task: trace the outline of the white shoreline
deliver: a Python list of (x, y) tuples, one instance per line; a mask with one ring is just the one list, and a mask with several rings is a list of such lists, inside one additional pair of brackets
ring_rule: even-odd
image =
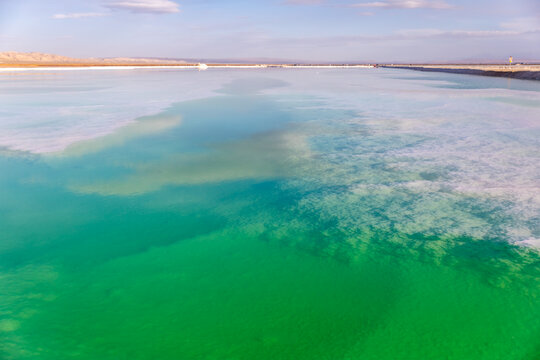
[[(0, 67), (0, 72), (13, 72), (36, 71), (67, 71), (90, 70), (125, 70), (148, 69), (183, 69), (206, 70), (194, 65), (165, 65), (161, 66), (76, 66), (26, 67)], [(369, 65), (316, 65), (312, 66), (308, 65), (229, 65), (209, 65), (208, 69), (218, 68), (221, 69), (256, 69), (279, 68), (295, 69), (296, 68), (314, 68), (318, 69), (331, 68), (372, 68), (375, 66)]]
[(82, 66), (68, 67), (56, 66), (54, 67), (6, 67), (4, 68), (0, 67), (0, 72), (10, 72), (33, 71), (67, 71), (90, 70), (122, 70), (145, 69), (166, 69), (171, 68), (188, 69), (192, 68), (197, 70), (199, 68), (195, 66)]

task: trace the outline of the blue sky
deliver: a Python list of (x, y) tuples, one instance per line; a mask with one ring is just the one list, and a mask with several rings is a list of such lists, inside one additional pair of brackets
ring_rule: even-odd
[(383, 62), (406, 61), (503, 60), (512, 55), (518, 60), (540, 60), (540, 0), (270, 0), (20, 0), (0, 0), (0, 51), (36, 51), (78, 57), (98, 57), (131, 56), (188, 58), (271, 58), (318, 61), (370, 61)]

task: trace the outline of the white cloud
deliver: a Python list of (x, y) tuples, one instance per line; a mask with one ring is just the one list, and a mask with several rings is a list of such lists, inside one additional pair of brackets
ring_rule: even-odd
[(401, 36), (405, 38), (415, 38), (436, 37), (440, 36), (463, 37), (487, 37), (508, 36), (519, 35), (523, 33), (519, 31), (509, 30), (450, 30), (450, 31), (435, 29), (409, 29), (405, 30), (396, 31), (395, 33), (397, 36)]
[(323, 0), (287, 0), (283, 3), (290, 5), (318, 5), (323, 3)]
[(106, 3), (105, 6), (111, 9), (129, 10), (133, 12), (148, 13), (179, 13), (179, 5), (173, 1), (167, 0), (126, 0), (124, 1), (114, 1)]
[(390, 9), (394, 9), (398, 8), (405, 9), (416, 9), (420, 8), (433, 9), (449, 9), (454, 7), (443, 0), (388, 0), (386, 1), (381, 1), (362, 3), (354, 4), (350, 6), (355, 7), (382, 8)]
[(74, 19), (81, 18), (96, 17), (100, 17), (107, 16), (110, 14), (102, 13), (69, 13), (65, 14), (56, 14), (52, 16), (52, 18), (57, 19)]
[(502, 26), (500, 27), (510, 30), (518, 31), (523, 32), (527, 32), (540, 31), (540, 16), (536, 17), (529, 17), (515, 18), (508, 21), (500, 25)]

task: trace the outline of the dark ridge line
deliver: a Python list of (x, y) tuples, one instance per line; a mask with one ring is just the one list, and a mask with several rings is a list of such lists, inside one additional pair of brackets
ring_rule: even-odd
[(499, 77), (512, 78), (524, 80), (533, 80), (540, 81), (540, 71), (528, 71), (524, 70), (508, 71), (495, 71), (491, 70), (469, 69), (460, 69), (438, 68), (432, 68), (413, 66), (393, 66), (381, 65), (378, 67), (400, 69), (404, 69), (427, 72), (441, 72), (459, 74), (477, 75), (484, 76)]

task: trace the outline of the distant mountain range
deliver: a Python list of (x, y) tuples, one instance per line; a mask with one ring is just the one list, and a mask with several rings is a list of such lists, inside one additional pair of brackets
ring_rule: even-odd
[[(10, 51), (8, 52), (0, 52), (0, 64), (26, 65), (35, 64), (39, 65), (50, 64), (58, 65), (65, 64), (101, 64), (108, 65), (135, 64), (192, 64), (196, 63), (243, 64), (268, 64), (285, 63), (308, 64), (308, 61), (288, 59), (266, 58), (246, 58), (242, 59), (226, 58), (172, 58), (150, 57), (124, 57), (102, 58), (75, 58), (51, 54), (47, 54), (38, 52), (20, 52)], [(331, 62), (317, 62), (322, 64)], [(350, 62), (354, 64), (359, 62)]]
[(34, 52), (28, 52), (30, 53), (8, 51), (10, 52), (0, 52), (0, 64), (73, 64), (120, 64), (131, 64), (135, 63), (140, 64), (183, 64), (187, 62), (179, 59), (138, 58), (123, 57), (111, 58), (87, 58), (83, 59), (79, 58), (73, 58), (64, 56)]
[(191, 58), (181, 59), (177, 58), (139, 57), (124, 57), (102, 58), (75, 58), (51, 54), (47, 54), (38, 52), (20, 52), (11, 51), (7, 52), (0, 52), (0, 64), (26, 65), (35, 64), (41, 65), (46, 64), (101, 64), (108, 65), (112, 64), (116, 65), (127, 64), (182, 64), (205, 63), (218, 63), (229, 64), (234, 63), (239, 64), (258, 63), (262, 64), (285, 63), (298, 63), (302, 64), (307, 63), (306, 61), (263, 58), (235, 59), (227, 58), (215, 58), (211, 59), (205, 58)]
[[(38, 52), (21, 52), (10, 51), (6, 52), (0, 52), (0, 66), (13, 65), (128, 65), (132, 64), (151, 65), (197, 64), (198, 63), (221, 64), (328, 64), (332, 63), (361, 64), (367, 64), (384, 63), (372, 60), (370, 61), (309, 61), (294, 59), (260, 58), (246, 58), (242, 59), (226, 58), (169, 58), (147, 57), (124, 57), (102, 58), (75, 58), (51, 54), (47, 54)], [(419, 62), (397, 61), (387, 61), (386, 64), (394, 63), (395, 64), (458, 64), (500, 64), (505, 63), (506, 59), (492, 59), (484, 58), (482, 59), (468, 59), (460, 61), (443, 61)], [(539, 64), (540, 60), (534, 60), (514, 59), (515, 63)]]

